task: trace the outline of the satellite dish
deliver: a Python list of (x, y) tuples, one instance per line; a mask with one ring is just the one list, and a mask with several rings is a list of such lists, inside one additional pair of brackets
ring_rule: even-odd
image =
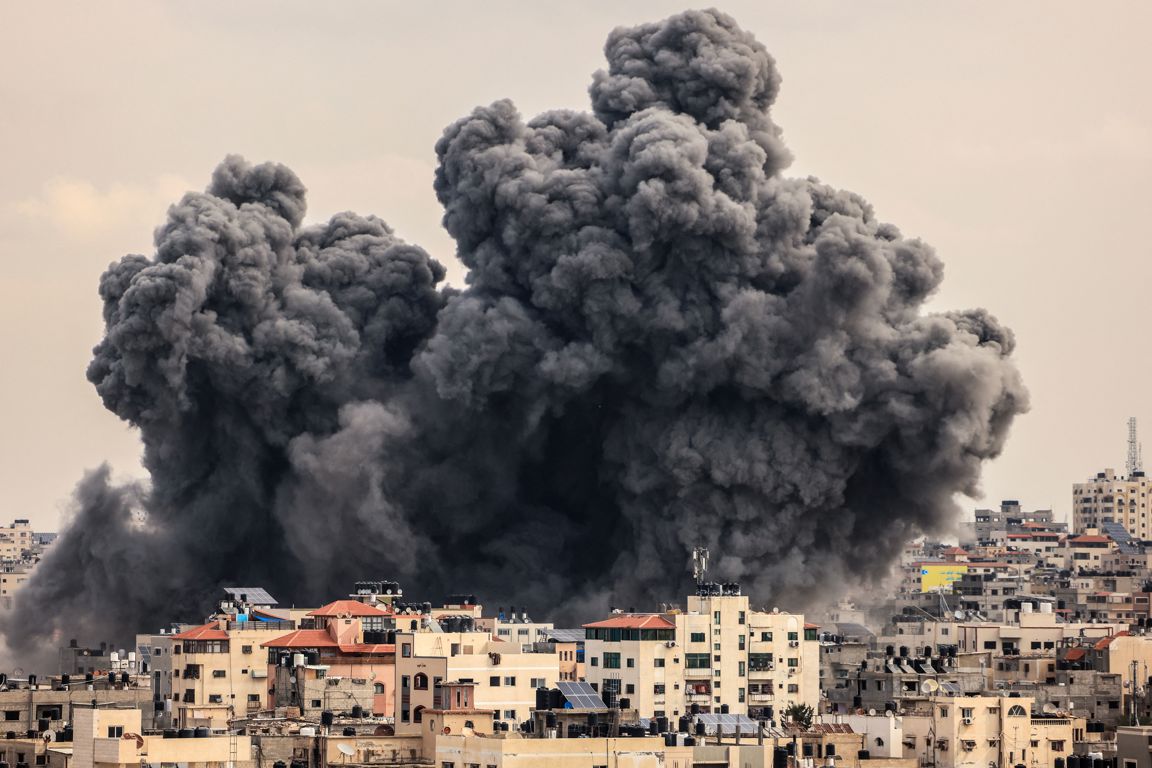
[(940, 690), (940, 684), (935, 680), (930, 678), (925, 680), (919, 685), (920, 692), (927, 694), (931, 694)]
[(1043, 714), (1053, 714), (1057, 712), (1057, 707), (1053, 704), (1049, 702), (1043, 705), (1042, 710)]
[(870, 708), (868, 711), (868, 715), (871, 716), (876, 716), (877, 712), (874, 708)]
[(886, 711), (885, 716), (890, 719), (895, 717), (895, 713), (893, 711), (890, 710)]
[(352, 747), (346, 744), (337, 744), (338, 751), (343, 755), (347, 757), (351, 757), (356, 754), (356, 750)]
[(958, 620), (962, 620), (965, 618), (965, 614), (963, 610), (958, 610), (954, 612), (954, 617)]

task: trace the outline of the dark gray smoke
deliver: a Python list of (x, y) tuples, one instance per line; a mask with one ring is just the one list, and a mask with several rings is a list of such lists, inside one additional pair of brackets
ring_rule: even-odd
[(154, 627), (161, 619), (197, 616), (220, 583), (261, 583), (283, 599), (304, 603), (342, 595), (357, 577), (392, 576), (429, 598), (455, 588), (561, 615), (580, 605), (645, 605), (683, 593), (688, 552), (698, 543), (711, 547), (717, 577), (739, 580), (760, 599), (796, 606), (833, 589), (882, 577), (907, 538), (951, 524), (954, 493), (976, 491), (982, 461), (997, 455), (1027, 396), (1012, 362), (1013, 336), (983, 310), (924, 315), (921, 305), (940, 283), (943, 266), (928, 246), (877, 220), (865, 199), (810, 180), (783, 177), (789, 157), (769, 112), (781, 81), (771, 56), (725, 14), (707, 10), (612, 33), (591, 89), (593, 113), (556, 111), (525, 121), (507, 100), (478, 109), (444, 131), (434, 185), (469, 276), (463, 292), (441, 288), (444, 269), (420, 248), (401, 242), (380, 219), (345, 213), (320, 226), (302, 227), (305, 188), (289, 169), (227, 158), (203, 194), (189, 194), (170, 210), (151, 257), (130, 256), (111, 266), (100, 283), (107, 331), (88, 372), (106, 406), (141, 431), (151, 484), (118, 488), (101, 469), (79, 485), (74, 522), (22, 592), (7, 630), (9, 641), (25, 651), (56, 630), (106, 637)]

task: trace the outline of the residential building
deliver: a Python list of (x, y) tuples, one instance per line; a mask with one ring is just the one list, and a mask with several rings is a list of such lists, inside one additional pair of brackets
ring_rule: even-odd
[(1149, 503), (1150, 481), (1143, 471), (1134, 471), (1130, 477), (1117, 475), (1113, 469), (1109, 468), (1082, 483), (1073, 484), (1072, 529), (1077, 534), (1089, 534), (1099, 532), (1107, 523), (1119, 523), (1135, 538), (1141, 540), (1152, 540), (1152, 524), (1149, 519)]

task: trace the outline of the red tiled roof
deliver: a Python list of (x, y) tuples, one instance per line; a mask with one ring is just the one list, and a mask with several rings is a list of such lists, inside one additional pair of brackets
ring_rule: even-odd
[(261, 647), (282, 648), (338, 647), (338, 645), (325, 630), (305, 629), (292, 632), (261, 644)]
[(362, 644), (342, 645), (338, 646), (341, 653), (374, 654), (394, 654), (396, 648), (394, 644)]
[(815, 629), (819, 629), (820, 625), (811, 623), (805, 623), (804, 628), (806, 630)]
[(1127, 631), (1122, 631), (1113, 635), (1103, 638), (1096, 642), (1095, 647), (1096, 650), (1103, 650), (1109, 647), (1116, 637), (1128, 636), (1130, 633)]
[(1080, 535), (1082, 536), (1071, 537), (1068, 541), (1073, 544), (1080, 543), (1104, 543), (1112, 541), (1111, 537), (1098, 535)]
[(391, 616), (391, 612), (382, 609), (356, 600), (347, 599), (332, 602), (307, 614), (313, 617), (330, 617), (350, 615), (354, 617), (381, 616)]
[(173, 636), (175, 639), (186, 640), (225, 640), (229, 638), (227, 632), (220, 629), (216, 622), (210, 622), (204, 625), (190, 629)]
[(1067, 661), (1072, 662), (1080, 660), (1085, 657), (1085, 650), (1081, 648), (1074, 648), (1069, 651), (1064, 658)]
[(660, 615), (654, 614), (644, 614), (640, 615), (630, 614), (616, 615), (608, 619), (593, 623), (583, 625), (584, 628), (604, 629), (674, 629), (676, 625)]

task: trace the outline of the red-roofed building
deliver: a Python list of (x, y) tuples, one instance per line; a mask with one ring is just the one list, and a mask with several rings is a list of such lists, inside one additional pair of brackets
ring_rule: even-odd
[(584, 629), (603, 630), (618, 629), (647, 630), (675, 630), (676, 625), (663, 616), (656, 614), (625, 614), (612, 617), (608, 619), (583, 625)]
[(352, 600), (338, 600), (308, 613), (310, 621), (320, 626), (299, 629), (262, 643), (268, 654), (269, 671), (272, 683), (269, 699), (270, 706), (297, 706), (305, 716), (317, 716), (325, 709), (333, 708), (332, 697), (338, 697), (342, 711), (360, 705), (366, 712), (389, 717), (393, 711), (393, 688), (395, 676), (395, 646), (393, 642), (395, 631), (391, 610)]

